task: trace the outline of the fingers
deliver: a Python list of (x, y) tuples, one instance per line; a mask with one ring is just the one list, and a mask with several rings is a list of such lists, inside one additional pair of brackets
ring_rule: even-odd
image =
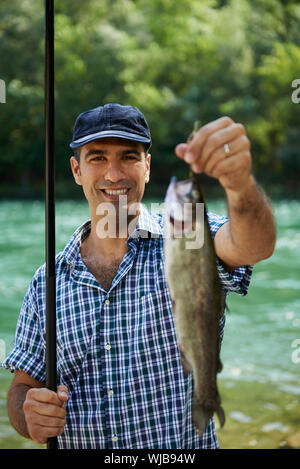
[[(252, 161), (250, 150), (250, 142), (247, 136), (245, 127), (239, 123), (235, 123), (230, 117), (223, 117), (204, 126), (198, 131), (194, 135), (192, 139), (186, 143), (182, 143), (176, 146), (175, 152), (178, 157), (185, 160), (189, 164), (194, 173), (204, 173), (219, 180), (220, 184), (227, 190), (238, 192), (242, 190), (249, 181)], [(229, 145), (229, 154), (226, 153), (224, 147), (225, 143)]]
[(60, 418), (56, 416), (50, 416), (42, 415), (37, 412), (32, 411), (28, 417), (27, 418), (27, 423), (30, 423), (37, 424), (38, 421), (38, 425), (44, 427), (48, 427), (60, 429), (64, 428), (66, 424), (66, 418)]
[[(209, 136), (204, 147), (199, 159), (198, 168), (200, 172), (205, 172), (205, 167), (212, 156), (219, 148), (219, 155), (226, 159), (227, 156), (224, 149), (224, 144), (227, 143), (229, 144), (230, 152), (232, 154), (236, 153), (236, 149), (239, 150), (243, 148), (246, 139), (248, 143), (249, 142), (245, 134), (244, 128), (241, 124), (237, 124), (233, 123), (233, 124), (224, 129), (222, 129), (215, 133)], [(240, 140), (237, 144), (236, 140)]]
[(203, 172), (211, 176), (217, 164), (228, 157), (224, 150), (224, 144), (229, 143), (230, 152), (229, 156), (243, 151), (250, 150), (250, 142), (246, 134), (246, 129), (242, 124), (233, 122), (229, 117), (223, 117), (202, 127), (194, 136), (191, 142), (186, 143), (182, 143), (176, 146), (175, 151), (176, 155), (190, 164), (194, 172), (199, 173)]
[(211, 154), (209, 158), (206, 158), (206, 160), (203, 164), (203, 172), (210, 176), (215, 177), (213, 174), (214, 170), (218, 163), (226, 159), (226, 160), (231, 156), (245, 150), (250, 150), (250, 143), (248, 139), (245, 135), (241, 135), (237, 139), (225, 142), (229, 144), (229, 148), (230, 154), (227, 156), (224, 149), (224, 144), (218, 148)]
[(42, 403), (38, 401), (32, 400), (29, 397), (24, 403), (23, 407), (24, 411), (28, 413), (31, 412), (41, 415), (42, 415), (50, 417), (57, 417), (63, 419), (66, 415), (66, 411), (64, 407), (62, 407), (55, 405), (44, 403)]
[(226, 158), (216, 165), (211, 174), (213, 178), (214, 177), (218, 179), (225, 175), (232, 175), (234, 178), (236, 173), (240, 171), (245, 173), (245, 167), (249, 173), (251, 166), (251, 158), (250, 153), (246, 151), (243, 151), (236, 154)]
[(218, 134), (222, 129), (225, 129), (233, 124), (232, 119), (226, 116), (221, 118), (207, 124), (200, 129), (194, 136), (192, 140), (188, 144), (184, 158), (186, 162), (190, 164), (193, 163), (199, 159), (205, 146), (210, 138), (214, 139), (213, 140), (213, 145), (216, 138), (214, 134)]
[(46, 388), (31, 388), (27, 393), (27, 398), (36, 401), (43, 403), (53, 404), (61, 407), (62, 403), (55, 392), (50, 390)]
[[(45, 412), (45, 408), (46, 404), (39, 403), (40, 406), (44, 406), (44, 409), (38, 408), (36, 412), (34, 407), (30, 402), (25, 402), (23, 406), (25, 418), (29, 434), (33, 441), (37, 443), (43, 444), (47, 442), (48, 438), (61, 435), (64, 431), (64, 428), (66, 424), (66, 415), (65, 410), (56, 406), (49, 405), (52, 409), (56, 409), (60, 412), (52, 416), (52, 411), (49, 416), (44, 413), (41, 414), (40, 412)], [(60, 419), (59, 415), (63, 415)], [(59, 413), (64, 411), (64, 414)]]
[(57, 389), (57, 393), (46, 388), (33, 388), (28, 391), (23, 406), (24, 414), (30, 436), (36, 443), (45, 443), (48, 438), (62, 434), (66, 423), (66, 403), (68, 399), (68, 388), (61, 384)]
[(184, 156), (187, 150), (188, 144), (184, 143), (179, 143), (175, 148), (175, 152), (178, 157), (182, 159), (184, 159)]
[(35, 442), (39, 444), (45, 444), (49, 438), (55, 437), (61, 435), (64, 431), (64, 427), (44, 427), (40, 425), (33, 423), (32, 425), (28, 425), (28, 428), (31, 439)]
[(63, 403), (63, 407), (66, 407), (66, 402), (67, 402), (69, 397), (68, 392), (68, 388), (64, 385), (59, 385), (57, 389), (57, 393), (58, 397)]
[(46, 388), (33, 388), (28, 391), (27, 396), (29, 398), (36, 401), (50, 404), (58, 406), (62, 406), (62, 404), (68, 400), (68, 390), (66, 386), (60, 385), (57, 389), (57, 393)]

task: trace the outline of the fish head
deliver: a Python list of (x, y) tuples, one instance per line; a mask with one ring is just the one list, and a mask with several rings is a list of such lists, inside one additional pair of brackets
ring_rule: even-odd
[(170, 224), (175, 234), (184, 234), (190, 232), (195, 227), (196, 209), (196, 204), (204, 202), (203, 195), (199, 184), (195, 177), (185, 180), (177, 181), (176, 177), (172, 177), (171, 181), (166, 193), (164, 210), (166, 219)]

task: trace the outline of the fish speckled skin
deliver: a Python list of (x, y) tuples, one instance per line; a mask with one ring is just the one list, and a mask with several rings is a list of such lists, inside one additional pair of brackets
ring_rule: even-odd
[[(219, 324), (220, 318), (224, 311), (224, 298), (223, 289), (219, 279), (216, 263), (216, 256), (206, 213), (204, 209), (204, 242), (202, 247), (198, 249), (187, 249), (187, 240), (185, 236), (180, 238), (166, 237), (164, 245), (165, 252), (166, 276), (173, 302), (176, 332), (181, 353), (182, 363), (185, 374), (192, 370), (194, 380), (193, 421), (199, 434), (202, 435), (214, 413), (218, 414), (221, 426), (223, 426), (225, 419), (217, 386), (216, 376), (222, 367), (219, 356), (220, 349)], [(193, 209), (195, 203), (205, 203), (201, 188), (196, 178), (192, 178), (193, 188), (182, 198), (182, 190), (178, 192), (178, 185), (189, 181), (172, 182), (167, 193), (166, 202), (165, 221), (171, 230), (173, 225), (168, 208), (173, 204), (182, 204), (189, 196), (193, 203)]]

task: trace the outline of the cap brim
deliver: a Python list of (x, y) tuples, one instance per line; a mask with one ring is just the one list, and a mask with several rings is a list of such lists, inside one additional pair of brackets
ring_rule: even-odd
[(103, 131), (85, 136), (76, 140), (71, 142), (70, 145), (71, 149), (77, 148), (90, 142), (96, 140), (103, 138), (109, 137), (113, 137), (125, 139), (134, 141), (147, 144), (148, 144), (149, 148), (151, 144), (151, 140), (145, 137), (132, 133), (122, 131), (112, 130)]

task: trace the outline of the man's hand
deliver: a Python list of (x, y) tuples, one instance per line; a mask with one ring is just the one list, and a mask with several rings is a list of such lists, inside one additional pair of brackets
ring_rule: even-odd
[[(241, 123), (235, 123), (230, 117), (222, 117), (205, 125), (198, 131), (194, 135), (191, 141), (185, 144), (176, 145), (175, 152), (178, 157), (182, 158), (189, 164), (195, 173), (204, 173), (219, 180), (220, 184), (227, 190), (238, 192), (244, 189), (251, 181), (251, 163), (250, 142), (247, 136), (245, 128)], [(229, 147), (229, 153), (226, 153), (224, 147), (227, 143)]]
[(53, 392), (46, 388), (33, 388), (28, 391), (23, 405), (23, 409), (29, 434), (33, 441), (40, 444), (44, 444), (47, 442), (48, 438), (60, 435), (63, 433), (66, 422), (66, 411), (65, 409), (68, 398), (68, 390), (66, 386), (60, 385), (57, 389), (57, 393)]
[(251, 166), (252, 160), (250, 150), (250, 143), (243, 125), (235, 122), (230, 117), (223, 117), (209, 123), (198, 130), (190, 141), (177, 145), (174, 152), (189, 164), (195, 173), (204, 173), (212, 177), (217, 178), (225, 190), (228, 204), (230, 221), (219, 228), (214, 239), (216, 252), (227, 270), (232, 270), (238, 266), (254, 264), (271, 256), (274, 250), (276, 235), (274, 219), (269, 201), (262, 189), (258, 186), (251, 172)]

